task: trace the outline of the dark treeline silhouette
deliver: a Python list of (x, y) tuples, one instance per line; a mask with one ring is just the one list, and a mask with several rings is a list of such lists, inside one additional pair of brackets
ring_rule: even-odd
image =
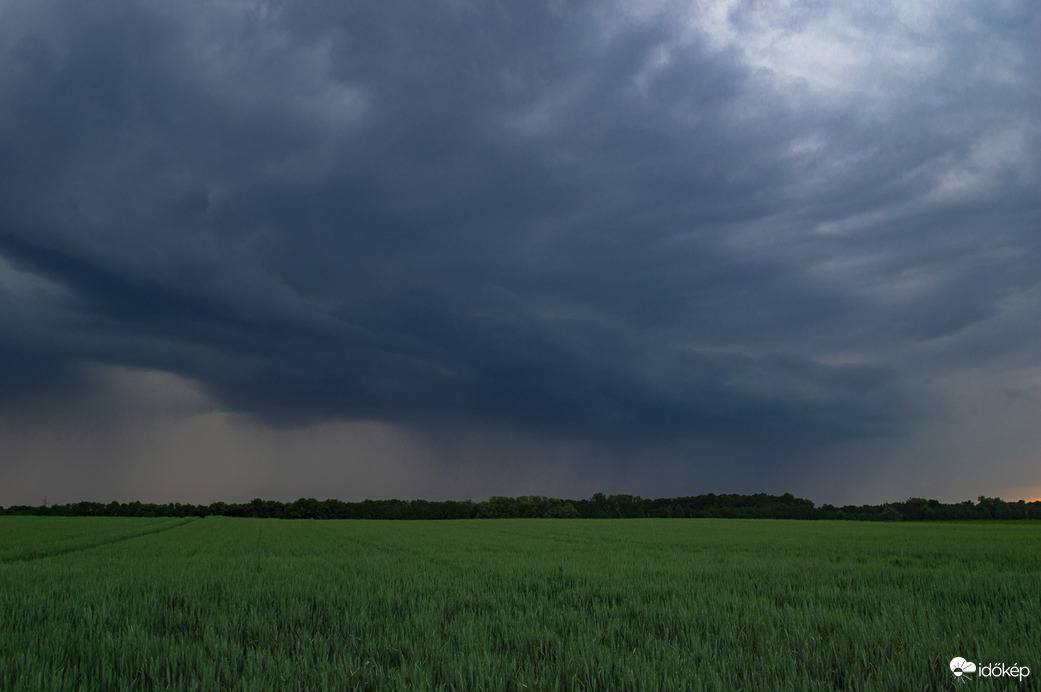
[(99, 502), (86, 502), (38, 507), (19, 505), (0, 509), (0, 514), (19, 515), (161, 517), (217, 516), (294, 519), (387, 519), (558, 518), (767, 518), (889, 521), (1041, 519), (1041, 502), (1007, 502), (997, 498), (979, 497), (976, 503), (969, 501), (953, 504), (917, 498), (895, 503), (837, 507), (827, 504), (818, 507), (811, 501), (788, 494), (774, 495), (707, 494), (685, 497), (650, 499), (632, 495), (595, 493), (590, 499), (564, 500), (542, 496), (493, 497), (485, 501), (368, 500), (356, 502), (302, 498), (290, 503), (258, 499), (240, 505), (217, 502), (209, 505)]

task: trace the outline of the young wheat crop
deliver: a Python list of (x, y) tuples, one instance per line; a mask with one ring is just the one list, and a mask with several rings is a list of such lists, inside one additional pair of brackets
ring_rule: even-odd
[[(746, 520), (499, 520), (411, 522), (206, 519), (199, 520), (0, 518), (0, 689), (131, 689), (226, 690), (348, 689), (869, 690), (943, 689), (955, 685), (947, 664), (953, 657), (1012, 662), (1041, 670), (1041, 526), (1029, 524), (896, 524)], [(978, 689), (1004, 689), (995, 682), (977, 679)]]

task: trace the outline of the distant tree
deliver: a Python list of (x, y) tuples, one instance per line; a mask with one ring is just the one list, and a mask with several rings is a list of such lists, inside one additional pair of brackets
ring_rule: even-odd
[(320, 506), (318, 501), (314, 498), (301, 498), (285, 506), (283, 513), (286, 518), (303, 519), (313, 519), (320, 518)]
[(571, 519), (581, 518), (578, 510), (572, 502), (566, 502), (561, 505), (554, 508), (549, 516), (556, 518)]
[(642, 497), (625, 494), (612, 494), (607, 499), (613, 516), (620, 518), (633, 518), (640, 514)]
[(879, 515), (879, 518), (884, 521), (900, 521), (904, 519), (903, 514), (892, 506), (886, 506)]
[(506, 518), (516, 516), (516, 501), (512, 498), (500, 496), (493, 496), (486, 501), (479, 504), (479, 516), (485, 518)]
[(1012, 518), (1006, 503), (998, 498), (993, 498), (982, 496), (978, 496), (977, 508), (984, 518), (995, 519), (1003, 519)]
[(611, 516), (612, 507), (607, 497), (601, 491), (593, 494), (591, 498), (592, 510), (591, 516), (597, 518), (605, 518)]
[(349, 512), (346, 503), (335, 499), (327, 499), (321, 503), (323, 517), (329, 519), (345, 519), (349, 517)]
[(227, 516), (228, 506), (225, 502), (218, 501), (210, 504), (208, 509), (210, 515), (219, 516)]

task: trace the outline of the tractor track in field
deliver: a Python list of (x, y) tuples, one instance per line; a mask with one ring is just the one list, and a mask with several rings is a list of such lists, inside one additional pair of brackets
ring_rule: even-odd
[(111, 545), (136, 538), (168, 531), (196, 521), (197, 517), (190, 517), (183, 520), (138, 532), (83, 544), (50, 549), (44, 548), (37, 550), (30, 550), (24, 553), (0, 558), (0, 564), (7, 564), (19, 562), (29, 562), (50, 557), (88, 550), (102, 546)]

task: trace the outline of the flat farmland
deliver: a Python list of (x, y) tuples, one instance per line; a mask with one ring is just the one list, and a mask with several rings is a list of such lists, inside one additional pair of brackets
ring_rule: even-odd
[(197, 690), (451, 689), (930, 690), (958, 687), (948, 664), (954, 657), (1028, 667), (1026, 679), (974, 677), (973, 689), (1035, 689), (1041, 671), (1041, 526), (1036, 523), (879, 523), (717, 519), (373, 521), (0, 517), (0, 690), (158, 689)]

